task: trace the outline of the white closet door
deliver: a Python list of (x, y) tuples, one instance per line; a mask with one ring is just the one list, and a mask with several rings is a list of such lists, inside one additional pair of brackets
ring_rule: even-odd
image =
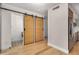
[(0, 18), (1, 22), (1, 50), (4, 50), (9, 48), (10, 46), (11, 48), (11, 16), (10, 12), (5, 10), (1, 10), (1, 20)]
[(21, 14), (16, 13), (12, 13), (11, 22), (11, 29), (12, 37), (12, 41), (17, 41), (22, 40), (22, 38), (21, 34), (23, 31), (23, 15)]

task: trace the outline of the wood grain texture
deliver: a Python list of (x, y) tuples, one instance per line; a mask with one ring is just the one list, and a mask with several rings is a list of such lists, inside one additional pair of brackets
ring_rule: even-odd
[(69, 54), (72, 55), (79, 55), (79, 42), (78, 40), (71, 50)]
[(37, 42), (43, 40), (44, 39), (43, 30), (44, 26), (43, 28), (43, 18), (37, 17), (36, 18), (36, 37), (35, 41)]
[(54, 48), (52, 48), (48, 46), (46, 41), (41, 41), (39, 42), (27, 45), (15, 47), (15, 48), (8, 49), (6, 52), (0, 54), (5, 55), (40, 55), (38, 54), (43, 55), (59, 55), (57, 54), (61, 55), (64, 54), (64, 53)]
[[(48, 46), (46, 41), (41, 41), (39, 42), (27, 45), (21, 46), (16, 47), (9, 49), (6, 51), (0, 54), (3, 55), (68, 55), (63, 52), (59, 51), (59, 50), (52, 47), (50, 47)], [(74, 46), (72, 50), (70, 51), (69, 55), (79, 55), (79, 40)]]
[(33, 43), (33, 39), (34, 31), (34, 21), (33, 16), (26, 15), (24, 21), (24, 29), (25, 27), (24, 36), (24, 43), (25, 45), (31, 43)]

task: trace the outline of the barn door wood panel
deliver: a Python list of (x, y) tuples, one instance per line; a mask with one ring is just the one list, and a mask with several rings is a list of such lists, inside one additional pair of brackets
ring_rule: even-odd
[(24, 42), (25, 46), (27, 44), (33, 43), (33, 39), (34, 29), (34, 21), (33, 16), (27, 15), (23, 18), (25, 18), (24, 21)]
[(36, 18), (36, 39), (35, 40), (36, 42), (39, 41), (43, 40), (43, 18), (37, 17)]

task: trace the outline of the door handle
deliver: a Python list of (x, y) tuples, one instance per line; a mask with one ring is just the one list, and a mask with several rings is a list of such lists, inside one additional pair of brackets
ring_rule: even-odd
[(25, 32), (25, 27), (24, 30)]

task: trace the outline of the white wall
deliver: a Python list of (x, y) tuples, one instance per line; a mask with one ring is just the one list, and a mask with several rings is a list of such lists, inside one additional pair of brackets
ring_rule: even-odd
[[(68, 53), (68, 4), (62, 3), (64, 4), (58, 4), (49, 9), (48, 12), (48, 45), (56, 48), (67, 53)], [(59, 5), (60, 6), (59, 9), (53, 10), (54, 7), (58, 6)]]
[(12, 41), (16, 41), (23, 40), (21, 34), (22, 31), (23, 33), (23, 17), (24, 15), (23, 14), (15, 13), (11, 13), (11, 37), (12, 35), (11, 39)]
[(10, 47), (11, 47), (11, 15), (9, 11), (1, 10), (1, 50), (4, 50)]

